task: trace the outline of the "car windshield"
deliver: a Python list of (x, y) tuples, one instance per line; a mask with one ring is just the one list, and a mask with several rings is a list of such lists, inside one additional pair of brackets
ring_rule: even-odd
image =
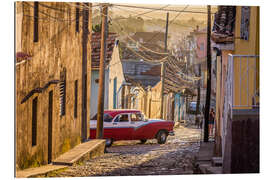
[[(110, 114), (105, 113), (103, 117), (104, 122), (111, 122), (113, 118)], [(90, 119), (92, 120), (97, 120), (97, 114)]]

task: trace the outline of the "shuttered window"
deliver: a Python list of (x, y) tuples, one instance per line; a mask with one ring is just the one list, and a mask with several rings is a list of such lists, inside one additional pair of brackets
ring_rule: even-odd
[(35, 146), (37, 143), (37, 104), (38, 100), (37, 97), (35, 97), (32, 102), (32, 146)]
[(61, 80), (59, 84), (60, 94), (60, 116), (64, 116), (66, 111), (66, 69), (64, 68), (62, 72), (60, 74), (60, 78)]

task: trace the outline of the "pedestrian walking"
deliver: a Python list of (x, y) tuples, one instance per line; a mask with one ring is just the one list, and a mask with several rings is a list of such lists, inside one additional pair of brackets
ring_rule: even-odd
[(209, 115), (209, 136), (213, 136), (214, 134), (213, 129), (215, 117), (215, 113), (213, 108), (211, 108)]

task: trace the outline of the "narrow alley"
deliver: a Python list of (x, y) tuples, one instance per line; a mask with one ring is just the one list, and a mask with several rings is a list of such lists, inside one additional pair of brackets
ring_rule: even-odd
[(156, 143), (156, 140), (149, 140), (144, 144), (139, 144), (139, 141), (119, 141), (114, 143), (111, 147), (107, 148), (107, 152), (102, 156), (88, 160), (85, 163), (72, 166), (64, 171), (46, 175), (50, 177), (74, 177), (97, 176), (119, 176), (142, 175), (170, 175), (193, 174), (193, 159), (199, 148), (201, 133), (201, 129), (197, 129), (190, 127), (178, 126), (180, 127), (175, 128), (175, 136), (169, 136), (166, 144), (161, 145)]
[(36, 177), (85, 177), (205, 174), (260, 173), (260, 79), (260, 68), (262, 59), (260, 55), (260, 6), (241, 5), (181, 4), (170, 2), (163, 2), (169, 4), (141, 4), (137, 2), (133, 4), (110, 2), (103, 3), (95, 2), (66, 2), (16, 1), (13, 6), (14, 14), (14, 50), (13, 54), (14, 86), (14, 134), (14, 169), (13, 176), (17, 178)]

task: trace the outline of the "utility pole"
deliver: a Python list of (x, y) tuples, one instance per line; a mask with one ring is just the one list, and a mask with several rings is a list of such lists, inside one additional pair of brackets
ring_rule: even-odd
[(208, 142), (209, 136), (208, 128), (209, 120), (209, 113), (211, 97), (211, 46), (210, 42), (211, 24), (211, 17), (210, 10), (211, 12), (211, 7), (209, 4), (207, 7), (208, 12), (207, 27), (207, 88), (206, 97), (205, 108), (205, 112), (204, 117), (205, 115), (204, 132), (204, 142)]
[(102, 7), (102, 16), (101, 43), (100, 59), (99, 70), (99, 81), (98, 100), (97, 121), (96, 136), (97, 139), (102, 139), (103, 137), (103, 124), (104, 106), (104, 81), (105, 77), (104, 72), (105, 66), (106, 50), (106, 39), (107, 21), (107, 16), (108, 4), (103, 4)]
[(87, 48), (89, 29), (88, 30), (89, 16), (89, 7), (89, 3), (85, 3), (85, 6), (87, 7), (83, 7), (83, 13), (82, 38), (82, 109), (81, 134), (81, 141), (84, 142), (86, 141), (88, 137), (87, 136), (89, 130), (86, 128), (88, 127), (87, 124)]
[[(161, 98), (160, 119), (163, 119), (163, 112), (164, 96), (164, 82), (165, 78), (166, 64), (167, 63), (163, 62), (161, 64), (161, 84), (162, 82), (161, 87)], [(164, 45), (164, 51), (167, 52), (167, 46), (168, 30), (168, 24), (169, 18), (169, 14), (167, 11), (166, 24), (165, 38)]]
[[(197, 97), (196, 110), (196, 118), (199, 118), (197, 116), (198, 116), (200, 109), (200, 84), (201, 78), (199, 81), (198, 79), (197, 90)], [(198, 69), (199, 73), (198, 71), (198, 77), (201, 77), (201, 64), (198, 65)]]

